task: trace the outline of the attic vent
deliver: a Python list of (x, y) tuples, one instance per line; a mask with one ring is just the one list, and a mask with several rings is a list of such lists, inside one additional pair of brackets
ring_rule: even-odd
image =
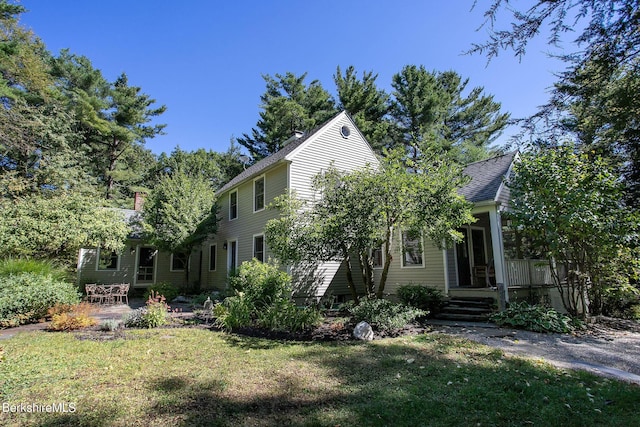
[(345, 125), (343, 126), (342, 126), (340, 131), (341, 135), (345, 138), (347, 138), (349, 137), (351, 132), (349, 127)]

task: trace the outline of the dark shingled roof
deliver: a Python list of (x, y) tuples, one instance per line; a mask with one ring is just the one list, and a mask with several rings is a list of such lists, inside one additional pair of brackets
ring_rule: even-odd
[(290, 153), (298, 147), (324, 126), (324, 124), (297, 138), (293, 136), (286, 141), (284, 147), (275, 153), (261, 160), (245, 170), (241, 173), (232, 179), (216, 192), (219, 194), (234, 187), (238, 184), (251, 177), (259, 175), (267, 169), (285, 158)]
[(469, 201), (475, 203), (496, 200), (501, 185), (517, 153), (516, 151), (504, 155), (485, 160), (472, 163), (466, 166), (464, 170), (464, 174), (470, 177), (471, 181), (466, 185), (460, 189), (460, 193)]

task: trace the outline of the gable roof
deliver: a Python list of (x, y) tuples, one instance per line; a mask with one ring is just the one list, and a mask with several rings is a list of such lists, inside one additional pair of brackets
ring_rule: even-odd
[(275, 153), (261, 160), (245, 170), (241, 173), (232, 179), (217, 191), (218, 195), (236, 186), (246, 180), (261, 174), (269, 168), (277, 163), (288, 159), (288, 156), (307, 141), (330, 123), (343, 115), (350, 116), (344, 111), (339, 113), (324, 123), (298, 138), (294, 136), (285, 141), (284, 147)]
[(472, 179), (468, 184), (461, 188), (459, 192), (469, 201), (475, 203), (486, 201), (497, 201), (504, 179), (508, 174), (513, 163), (517, 155), (517, 150), (500, 156), (472, 163), (466, 166), (463, 173)]

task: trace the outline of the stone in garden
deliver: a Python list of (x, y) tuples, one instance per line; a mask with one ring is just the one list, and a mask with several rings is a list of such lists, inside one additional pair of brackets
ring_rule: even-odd
[(203, 307), (205, 311), (209, 311), (209, 312), (213, 310), (213, 303), (210, 298), (209, 296), (205, 302), (204, 301)]
[(371, 326), (367, 322), (363, 321), (358, 323), (354, 329), (353, 334), (356, 339), (363, 340), (373, 340), (374, 334)]

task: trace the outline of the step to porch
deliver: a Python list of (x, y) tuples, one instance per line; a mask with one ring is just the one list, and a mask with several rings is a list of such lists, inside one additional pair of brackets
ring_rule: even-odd
[(496, 303), (493, 297), (454, 297), (449, 299), (439, 313), (435, 315), (435, 319), (447, 320), (451, 320), (477, 322), (486, 322), (491, 314), (495, 311), (495, 307)]

